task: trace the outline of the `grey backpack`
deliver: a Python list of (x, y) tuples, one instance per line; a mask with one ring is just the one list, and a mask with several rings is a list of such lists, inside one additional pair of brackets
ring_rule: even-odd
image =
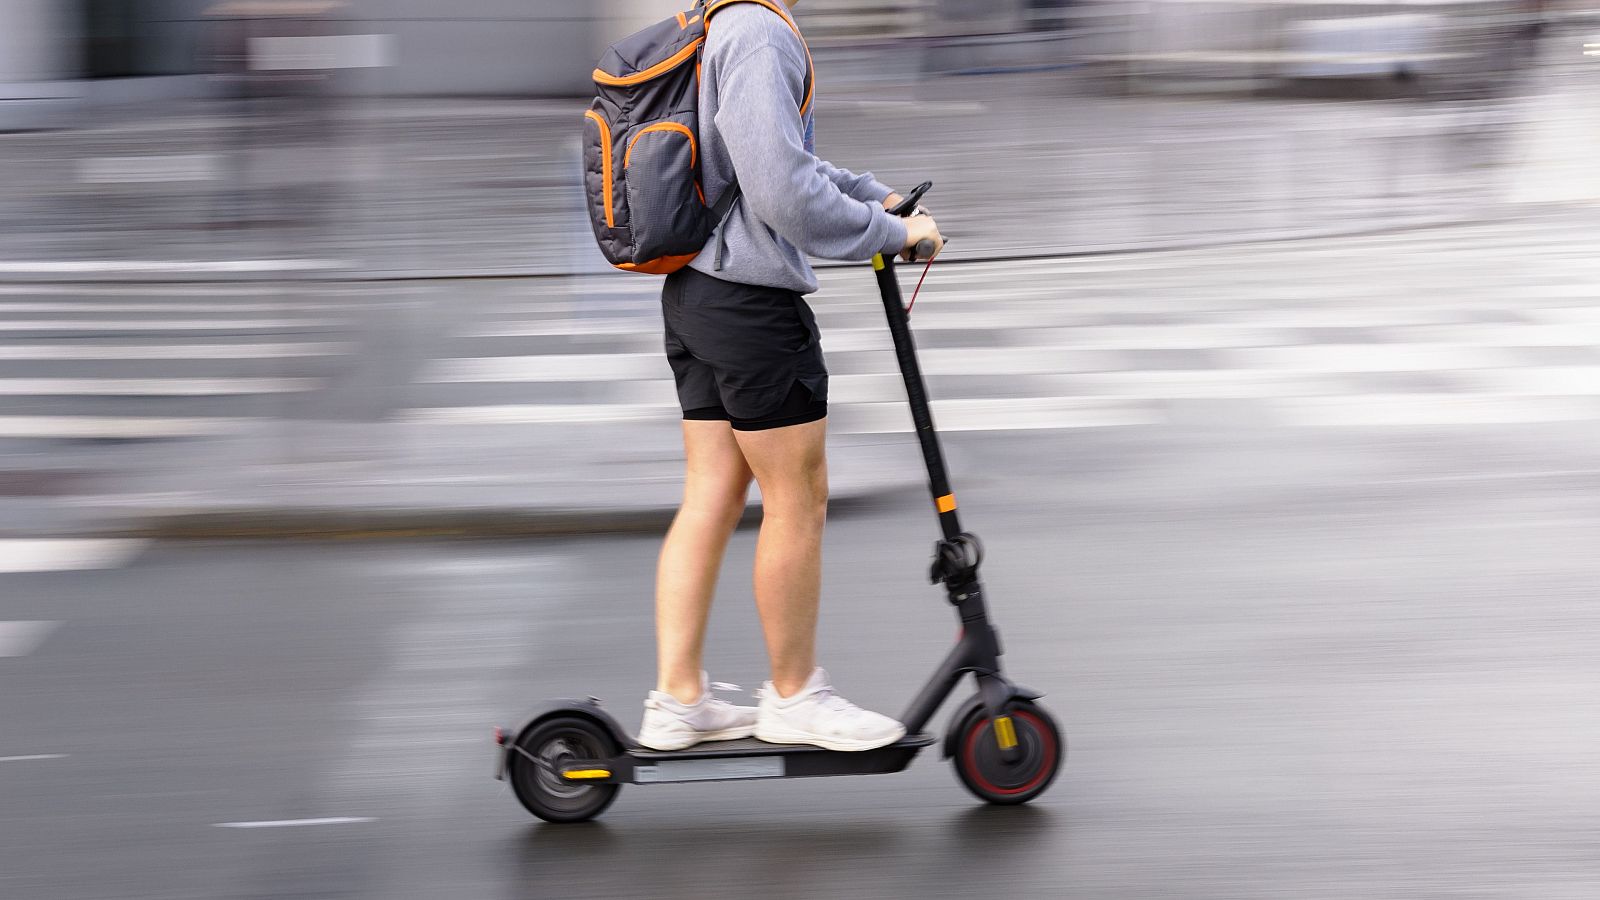
[[(700, 252), (737, 200), (737, 185), (727, 188), (714, 209), (706, 204), (699, 173), (698, 106), (701, 56), (709, 18), (734, 3), (758, 3), (793, 24), (773, 0), (700, 0), (690, 9), (610, 45), (593, 74), (598, 93), (585, 115), (583, 152), (584, 184), (592, 227), (603, 254), (617, 269), (663, 275), (684, 267)], [(802, 117), (811, 101), (813, 74), (808, 62)]]

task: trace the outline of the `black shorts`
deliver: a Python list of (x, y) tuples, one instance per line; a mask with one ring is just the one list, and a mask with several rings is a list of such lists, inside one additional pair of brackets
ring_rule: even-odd
[(736, 430), (753, 431), (814, 422), (827, 416), (827, 376), (816, 321), (805, 299), (796, 292), (724, 281), (686, 267), (666, 277), (662, 296), (666, 351), (685, 420), (728, 420)]

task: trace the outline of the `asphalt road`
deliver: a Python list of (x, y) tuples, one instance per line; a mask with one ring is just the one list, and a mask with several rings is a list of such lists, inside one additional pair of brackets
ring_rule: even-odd
[[(963, 508), (992, 551), (985, 571), (1014, 677), (1041, 690), (1070, 733), (1071, 753), (1060, 781), (1032, 808), (980, 808), (934, 755), (899, 776), (752, 784), (634, 787), (595, 825), (542, 826), (491, 776), (491, 730), (540, 697), (595, 693), (630, 726), (652, 674), (649, 596), (655, 541), (641, 538), (479, 543), (151, 545), (123, 547), (86, 569), (0, 574), (0, 619), (54, 623), (43, 637), (0, 655), (0, 896), (22, 900), (178, 898), (910, 897), (1259, 898), (1589, 898), (1600, 888), (1593, 752), (1597, 606), (1595, 424), (1578, 422), (1390, 429), (1144, 428), (955, 435), (950, 449)], [(826, 664), (854, 700), (895, 713), (938, 658), (954, 627), (936, 590), (922, 583), (933, 523), (921, 496), (838, 519), (830, 531), (823, 643)], [(757, 686), (764, 673), (746, 575), (753, 534), (738, 535), (712, 634), (712, 677)], [(275, 827), (217, 827), (308, 819), (349, 820)]]

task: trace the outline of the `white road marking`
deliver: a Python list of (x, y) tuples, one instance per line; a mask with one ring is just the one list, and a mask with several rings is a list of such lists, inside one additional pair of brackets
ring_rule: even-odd
[[(420, 380), (424, 383), (486, 383), (595, 382), (620, 380), (648, 380), (669, 377), (669, 367), (661, 352), (636, 353), (563, 354), (469, 358), (438, 360)], [(1090, 371), (1123, 370), (1129, 368), (1122, 351), (1047, 347), (932, 349), (921, 351), (923, 371), (930, 375), (1024, 375)], [(823, 346), (832, 359), (843, 353), (884, 351), (890, 348), (887, 335), (863, 331), (852, 336), (831, 338), (824, 335)]]
[(1600, 366), (1571, 366), (1567, 367), (1526, 367), (1453, 373), (1452, 378), (1478, 392), (1507, 395), (1556, 396), (1600, 396)]
[(302, 313), (335, 310), (343, 311), (370, 308), (372, 303), (329, 303), (310, 298), (300, 298), (269, 302), (199, 302), (177, 301), (160, 303), (70, 302), (20, 302), (0, 300), (0, 316), (15, 313), (279, 313), (289, 312)]
[(350, 824), (362, 824), (377, 821), (372, 817), (325, 817), (315, 818), (284, 820), (244, 821), (237, 822), (215, 823), (214, 827), (238, 829), (249, 829)]
[(1506, 348), (1418, 343), (1396, 343), (1392, 344), (1308, 345), (1285, 347), (1236, 349), (1216, 351), (1236, 365), (1229, 367), (1270, 369), (1315, 373), (1366, 372), (1407, 372), (1499, 368), (1517, 365), (1523, 361), (1519, 355)]
[(55, 539), (22, 538), (18, 539), (0, 539), (0, 573), (15, 573), (116, 568), (127, 564), (148, 546), (149, 541), (137, 539)]
[(1209, 349), (1295, 345), (1301, 342), (1287, 330), (1223, 324), (1186, 324), (1181, 325), (1040, 327), (1016, 330), (1010, 337), (1017, 346), (1119, 350)]
[(79, 360), (266, 359), (347, 355), (355, 350), (355, 345), (341, 342), (319, 343), (201, 344), (166, 344), (162, 345), (100, 344), (89, 343), (36, 345), (0, 345), (0, 360)]
[(238, 432), (249, 424), (249, 420), (233, 418), (172, 417), (0, 416), (0, 438), (153, 439), (226, 435)]
[(1267, 328), (1294, 329), (1348, 328), (1386, 328), (1410, 325), (1453, 324), (1463, 321), (1462, 311), (1451, 308), (1389, 308), (1310, 307), (1306, 308), (1271, 308), (1211, 312), (1211, 317), (1238, 324)]
[[(997, 398), (993, 399), (937, 400), (932, 402), (934, 420), (939, 430), (948, 432), (973, 431), (1031, 430), (1124, 426), (1157, 424), (1164, 420), (1158, 411), (1146, 405), (1120, 400), (1077, 398)], [(904, 403), (885, 402), (846, 405), (829, 413), (836, 432), (851, 434), (908, 433), (914, 431), (909, 412)]]
[(0, 296), (64, 296), (76, 298), (92, 296), (186, 297), (207, 298), (238, 296), (271, 296), (275, 298), (297, 297), (304, 301), (332, 295), (346, 296), (365, 295), (375, 300), (391, 296), (393, 289), (376, 289), (370, 286), (297, 281), (293, 282), (265, 282), (257, 284), (170, 284), (152, 285), (107, 283), (85, 284), (0, 284)]
[(1047, 389), (1053, 394), (1072, 396), (1112, 396), (1130, 399), (1186, 400), (1191, 399), (1256, 399), (1269, 397), (1306, 396), (1353, 393), (1350, 381), (1344, 378), (1262, 370), (1226, 370), (1150, 370), (1084, 373), (1042, 376), (1032, 382), (1037, 390)]
[(1578, 299), (1594, 301), (1600, 300), (1600, 286), (1593, 283), (1580, 283), (1576, 284), (1562, 284), (1528, 285), (1519, 288), (1518, 293), (1524, 296), (1551, 299)]
[(664, 404), (557, 404), (473, 406), (412, 409), (403, 414), (403, 421), (417, 423), (461, 425), (505, 425), (667, 420), (680, 417), (681, 413), (677, 403)]
[(0, 757), (0, 763), (13, 762), (36, 761), (54, 760), (67, 758), (67, 754), (33, 754), (27, 755)]
[(58, 621), (0, 621), (0, 658), (26, 656), (32, 652), (62, 623)]
[(1585, 323), (1543, 324), (1538, 325), (1518, 324), (1493, 324), (1485, 323), (1427, 326), (1397, 329), (1396, 334), (1408, 341), (1434, 342), (1462, 347), (1590, 347), (1600, 345), (1600, 321)]
[(474, 327), (460, 332), (462, 337), (511, 337), (624, 336), (661, 334), (661, 324), (641, 317), (636, 318), (622, 317), (600, 318), (567, 318), (527, 321), (506, 321)]
[(652, 379), (666, 377), (670, 371), (663, 353), (569, 354), (451, 359), (438, 361), (420, 381), (431, 383), (541, 382), (599, 381), (626, 379)]
[(1101, 371), (1123, 371), (1132, 369), (1123, 351), (1040, 347), (1023, 348), (938, 348), (920, 351), (923, 373), (934, 376), (950, 375), (999, 376)]
[[(955, 431), (1100, 427), (1155, 423), (1162, 420), (1158, 413), (1146, 405), (1124, 399), (1049, 397), (935, 400), (932, 405), (940, 430)], [(406, 421), (456, 425), (520, 425), (657, 420), (672, 420), (681, 416), (676, 402), (652, 404), (566, 404), (471, 406), (409, 410)], [(833, 431), (852, 434), (903, 433), (912, 431), (910, 415), (903, 401), (835, 403), (829, 406)]]
[(245, 259), (212, 261), (190, 260), (154, 260), (0, 261), (0, 274), (122, 274), (145, 273), (222, 274), (288, 272), (336, 269), (347, 265), (345, 261), (316, 259)]
[(1538, 423), (1600, 419), (1600, 403), (1590, 398), (1534, 397), (1514, 395), (1377, 394), (1355, 396), (1311, 397), (1268, 401), (1280, 423), (1293, 426), (1332, 427), (1414, 426)]
[(94, 157), (81, 160), (78, 169), (78, 182), (86, 184), (151, 183), (185, 182), (214, 180), (217, 176), (217, 154), (163, 154), (157, 155)]
[(0, 396), (210, 396), (291, 393), (313, 390), (321, 384), (320, 379), (302, 378), (240, 378), (169, 378), (147, 379), (82, 378), (40, 379), (18, 378), (0, 378)]
[[(1529, 310), (1525, 311), (1525, 315), (1546, 323), (1561, 325), (1573, 324), (1590, 325), (1600, 324), (1600, 304), (1591, 306), (1548, 308)], [(1600, 289), (1593, 289), (1590, 295), (1600, 302)]]
[(247, 330), (277, 330), (328, 327), (348, 324), (346, 320), (330, 319), (240, 319), (148, 320), (0, 320), (0, 331), (224, 331)]

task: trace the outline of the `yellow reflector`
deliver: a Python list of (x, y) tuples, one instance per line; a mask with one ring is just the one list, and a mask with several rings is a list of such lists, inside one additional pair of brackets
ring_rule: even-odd
[(998, 743), (1001, 749), (1007, 750), (1017, 746), (1017, 742), (1012, 719), (1006, 716), (995, 718), (994, 727)]
[(957, 506), (953, 493), (936, 498), (936, 505), (938, 512), (944, 513), (956, 510)]
[(567, 770), (562, 773), (563, 777), (569, 780), (588, 780), (609, 778), (612, 774), (610, 770), (600, 769), (579, 769), (575, 770)]
[(875, 254), (872, 259), (872, 265), (875, 271), (882, 271), (885, 267), (885, 263), (882, 254)]

